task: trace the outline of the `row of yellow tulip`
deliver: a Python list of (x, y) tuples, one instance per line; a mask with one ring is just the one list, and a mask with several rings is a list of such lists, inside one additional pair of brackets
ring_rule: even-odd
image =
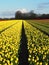
[(18, 20), (10, 20), (8, 21), (4, 21), (0, 22), (0, 31), (1, 31), (6, 28), (18, 22)]

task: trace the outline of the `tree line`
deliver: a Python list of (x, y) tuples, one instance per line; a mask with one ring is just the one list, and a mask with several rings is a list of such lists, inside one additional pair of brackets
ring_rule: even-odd
[(37, 14), (32, 11), (31, 11), (27, 13), (22, 13), (21, 11), (17, 11), (15, 14), (15, 19), (49, 19), (49, 14)]

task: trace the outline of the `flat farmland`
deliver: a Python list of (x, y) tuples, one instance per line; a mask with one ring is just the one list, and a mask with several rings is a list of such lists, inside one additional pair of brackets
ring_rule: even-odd
[(49, 65), (49, 20), (5, 20), (7, 21), (3, 21), (1, 22), (0, 20), (0, 64), (3, 65), (25, 65), (23, 64), (30, 65)]
[(31, 20), (27, 22), (31, 23), (30, 24), (43, 32), (48, 35), (49, 35), (49, 20)]

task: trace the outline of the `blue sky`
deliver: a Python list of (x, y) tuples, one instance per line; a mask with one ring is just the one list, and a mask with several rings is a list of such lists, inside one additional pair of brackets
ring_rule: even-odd
[[(7, 14), (11, 12), (11, 16), (12, 15), (14, 15), (14, 12), (18, 9), (25, 9), (29, 11), (32, 10), (34, 10), (34, 12), (39, 13), (49, 13), (49, 0), (0, 0), (0, 17), (6, 15), (10, 16)], [(12, 13), (13, 13), (13, 14), (12, 14)]]

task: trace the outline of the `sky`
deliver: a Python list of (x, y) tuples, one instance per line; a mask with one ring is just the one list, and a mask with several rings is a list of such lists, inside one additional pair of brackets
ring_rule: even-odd
[(14, 17), (14, 15), (17, 10), (20, 10), (26, 12), (31, 10), (35, 10), (33, 11), (39, 14), (46, 13), (46, 14), (49, 13), (49, 0), (0, 0), (0, 17), (11, 17), (9, 16), (13, 17), (12, 16)]

